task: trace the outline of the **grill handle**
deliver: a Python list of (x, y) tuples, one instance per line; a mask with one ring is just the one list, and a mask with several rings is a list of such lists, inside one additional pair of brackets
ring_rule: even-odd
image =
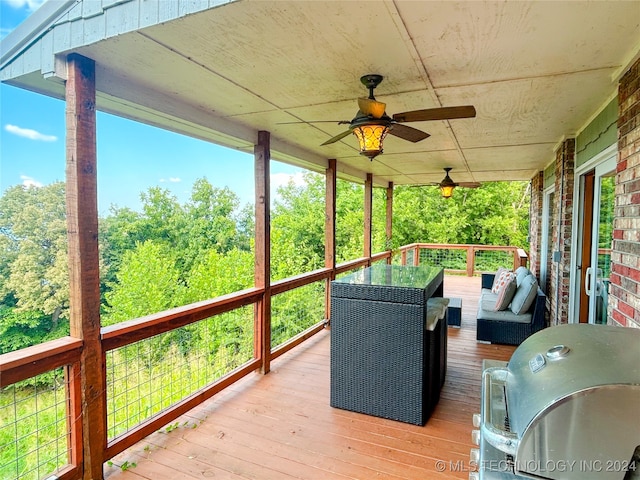
[(491, 367), (484, 370), (482, 382), (483, 410), (481, 429), (483, 437), (494, 447), (507, 454), (515, 456), (518, 446), (519, 440), (516, 434), (505, 430), (494, 425), (491, 416), (492, 380), (504, 384), (507, 378), (508, 372), (507, 368), (497, 367)]

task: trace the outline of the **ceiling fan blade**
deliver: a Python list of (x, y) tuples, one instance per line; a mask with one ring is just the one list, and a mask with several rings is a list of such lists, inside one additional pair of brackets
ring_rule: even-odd
[(471, 118), (476, 116), (476, 111), (474, 107), (469, 105), (469, 106), (444, 107), (438, 108), (418, 110), (394, 114), (392, 119), (398, 122), (407, 122), (454, 119), (459, 118)]
[(389, 129), (388, 133), (395, 136), (414, 143), (418, 142), (431, 136), (427, 133), (409, 126), (397, 124), (395, 124)]
[(350, 124), (351, 122), (352, 121), (342, 120), (320, 120), (318, 121), (305, 121), (283, 122), (278, 122), (275, 124), (280, 125), (302, 124), (319, 123), (324, 123), (345, 124)]
[(481, 184), (477, 182), (461, 182), (457, 184), (459, 185), (458, 186), (466, 188), (477, 188), (481, 186)]
[(347, 136), (353, 132), (350, 130), (348, 130), (338, 135), (333, 137), (327, 141), (321, 144), (321, 146), (328, 145), (336, 142)]
[(369, 115), (377, 119), (381, 118), (385, 114), (386, 104), (375, 100), (364, 97), (360, 97), (358, 100), (358, 104), (360, 111), (366, 115)]

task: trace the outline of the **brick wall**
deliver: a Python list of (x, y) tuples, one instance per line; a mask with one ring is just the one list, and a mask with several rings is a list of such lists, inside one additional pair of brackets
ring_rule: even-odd
[(640, 328), (640, 59), (626, 73), (620, 82), (618, 94), (619, 113), (618, 120), (618, 156), (616, 186), (616, 201), (614, 222), (611, 283), (609, 302), (609, 315), (613, 323), (623, 326)]
[(529, 251), (529, 268), (536, 277), (540, 279), (540, 265), (542, 238), (542, 210), (544, 179), (544, 172), (540, 171), (537, 175), (532, 178), (531, 183), (530, 221), (529, 232), (530, 237), (529, 242), (530, 246)]
[(552, 325), (568, 323), (571, 250), (572, 213), (573, 205), (574, 165), (575, 149), (575, 139), (567, 139), (560, 146), (556, 152), (555, 173), (555, 192), (553, 210), (554, 221), (552, 231), (552, 252), (560, 252), (560, 261), (552, 261), (550, 275), (550, 285), (548, 295), (550, 299), (550, 321)]

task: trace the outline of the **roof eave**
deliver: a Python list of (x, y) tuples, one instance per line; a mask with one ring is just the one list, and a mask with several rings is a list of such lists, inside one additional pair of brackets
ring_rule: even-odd
[(44, 35), (56, 21), (63, 14), (70, 10), (80, 0), (48, 0), (22, 23), (5, 37), (0, 43), (0, 68), (4, 68), (9, 63), (27, 47)]

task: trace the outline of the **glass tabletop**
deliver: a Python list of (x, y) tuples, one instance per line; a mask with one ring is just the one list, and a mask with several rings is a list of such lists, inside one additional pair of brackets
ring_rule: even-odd
[(424, 288), (439, 277), (442, 273), (443, 269), (440, 267), (428, 266), (424, 265), (418, 266), (409, 266), (380, 264), (371, 266), (335, 280), (335, 283), (362, 285), (387, 286), (410, 288)]

